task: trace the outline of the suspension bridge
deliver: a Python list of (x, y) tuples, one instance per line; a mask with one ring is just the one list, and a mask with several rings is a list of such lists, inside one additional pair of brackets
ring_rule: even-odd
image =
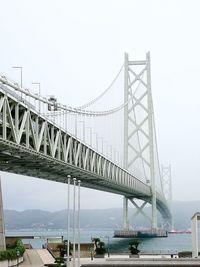
[[(172, 223), (171, 204), (171, 182), (166, 180), (167, 168), (163, 168), (164, 176), (161, 172), (157, 146), (151, 86), (150, 53), (147, 53), (144, 60), (131, 61), (126, 53), (123, 64), (111, 84), (98, 96), (80, 107), (73, 107), (59, 103), (55, 96), (44, 97), (13, 81), (4, 75), (0, 75), (0, 170), (13, 173), (46, 179), (63, 183), (67, 183), (67, 176), (75, 177), (81, 181), (81, 185), (85, 187), (123, 195), (123, 230), (127, 231), (129, 227), (128, 216), (128, 200), (137, 208), (136, 215), (140, 212), (150, 220), (152, 229), (157, 229), (157, 210), (162, 214), (164, 228), (170, 228)], [(151, 204), (152, 209), (151, 217), (147, 216), (143, 209), (147, 204)], [(143, 204), (139, 206), (136, 199), (142, 200)], [(166, 184), (168, 189), (166, 194)]]

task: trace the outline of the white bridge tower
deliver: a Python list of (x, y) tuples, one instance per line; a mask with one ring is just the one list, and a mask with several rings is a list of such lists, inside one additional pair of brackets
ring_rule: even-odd
[[(128, 219), (128, 199), (132, 202), (137, 209), (135, 216), (140, 212), (150, 220), (152, 229), (157, 229), (156, 189), (156, 177), (160, 173), (156, 173), (157, 161), (158, 161), (156, 140), (155, 131), (151, 85), (150, 57), (150, 53), (148, 52), (145, 60), (133, 61), (129, 60), (128, 54), (125, 54), (124, 71), (124, 103), (127, 103), (124, 109), (124, 168), (127, 169), (136, 174), (137, 178), (146, 177), (142, 180), (151, 187), (151, 200), (145, 202), (139, 207), (133, 198), (128, 198), (124, 196), (123, 207), (123, 230), (128, 230), (129, 226)], [(151, 219), (142, 211), (144, 207), (149, 202), (151, 202), (152, 208)], [(136, 170), (138, 169), (143, 170), (139, 172)]]
[(170, 230), (174, 230), (173, 212), (172, 211), (172, 180), (171, 169), (171, 165), (167, 166), (163, 166), (162, 164), (161, 168), (162, 176), (162, 182), (163, 192), (171, 210), (172, 216), (170, 219), (166, 220), (165, 221), (163, 227), (166, 229)]

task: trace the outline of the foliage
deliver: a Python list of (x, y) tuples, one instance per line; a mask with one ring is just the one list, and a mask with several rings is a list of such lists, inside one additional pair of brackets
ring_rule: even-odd
[(105, 243), (100, 240), (100, 238), (93, 238), (92, 241), (94, 242), (95, 250), (96, 255), (104, 255), (106, 252)]
[(64, 263), (64, 258), (62, 257), (56, 257), (55, 259), (55, 263), (62, 264)]
[(129, 249), (132, 255), (136, 255), (141, 251), (137, 249), (139, 248), (138, 247), (140, 243), (137, 239), (130, 241), (129, 244)]
[[(63, 258), (66, 253), (67, 256), (67, 247), (68, 241), (66, 240), (64, 240), (63, 243), (58, 244), (57, 247), (59, 249), (60, 253), (60, 257), (62, 257)], [(71, 251), (73, 248), (71, 242), (69, 242), (69, 255), (72, 255)]]
[[(66, 240), (63, 241), (63, 242), (57, 245), (57, 249), (59, 249), (60, 255), (60, 257), (55, 258), (55, 262), (54, 264), (46, 265), (49, 267), (59, 267), (65, 265), (65, 261), (64, 257), (67, 256), (68, 241)], [(69, 244), (69, 253), (70, 257), (72, 255), (71, 251), (73, 248), (72, 244), (71, 243), (70, 241)]]
[(191, 258), (192, 256), (192, 252), (190, 251), (182, 251), (178, 253), (178, 257), (181, 258)]
[[(24, 246), (21, 240), (20, 239), (15, 242), (15, 246), (14, 246), (11, 248), (7, 249), (3, 251), (0, 251), (0, 261), (8, 260), (12, 260), (16, 259), (21, 256), (22, 256), (25, 250)], [(19, 252), (19, 255), (17, 255), (17, 252)]]
[(53, 267), (61, 267), (61, 264), (57, 263), (52, 263), (50, 264), (44, 264), (44, 266)]

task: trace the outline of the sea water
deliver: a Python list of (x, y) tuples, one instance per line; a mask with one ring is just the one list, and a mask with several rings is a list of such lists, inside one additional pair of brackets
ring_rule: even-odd
[[(148, 253), (175, 253), (181, 251), (191, 251), (192, 249), (191, 238), (191, 234), (169, 234), (168, 237), (160, 238), (139, 238), (140, 243), (139, 247), (140, 251)], [(92, 238), (96, 237), (101, 239), (104, 242), (111, 253), (124, 253), (128, 252), (128, 245), (131, 239), (129, 238), (113, 238), (114, 231), (110, 229), (105, 230), (97, 229), (80, 229), (80, 241), (83, 243), (91, 243)], [(19, 230), (17, 231), (6, 231), (6, 236), (35, 236), (35, 239), (24, 239), (23, 242), (25, 243), (29, 243), (35, 248), (40, 248), (47, 242), (47, 238), (58, 237), (64, 236), (62, 238), (67, 239), (67, 230), (27, 230), (25, 231)], [(72, 229), (70, 232), (70, 240), (73, 240), (72, 233)], [(199, 244), (200, 242), (200, 234), (199, 236)], [(76, 240), (77, 243), (77, 237)]]

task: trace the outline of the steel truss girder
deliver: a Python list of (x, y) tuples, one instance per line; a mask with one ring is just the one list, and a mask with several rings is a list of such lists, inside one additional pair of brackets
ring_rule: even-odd
[[(26, 160), (24, 156), (17, 160), (20, 162), (25, 162), (30, 158), (35, 160), (35, 157), (31, 157), (31, 155), (37, 155), (40, 159), (41, 155), (50, 158), (55, 161), (66, 164), (90, 174), (89, 176), (95, 176), (97, 180), (106, 182), (113, 186), (115, 192), (118, 193), (122, 190), (126, 194), (131, 195), (146, 196), (150, 195), (150, 187), (136, 178), (127, 171), (123, 169), (75, 138), (58, 127), (48, 120), (29, 108), (24, 104), (15, 99), (10, 94), (5, 95), (3, 89), (0, 94), (0, 143), (5, 145), (6, 142), (8, 148), (3, 152), (8, 151), (11, 153), (10, 158), (14, 158), (10, 149), (14, 144), (21, 155), (26, 148), (29, 152), (29, 156)], [(20, 164), (18, 170), (17, 167), (16, 159), (12, 161), (16, 166), (16, 172), (26, 174), (26, 167), (21, 163)], [(35, 169), (34, 161), (26, 163), (29, 168), (29, 175), (31, 175), (31, 164)], [(15, 167), (10, 165), (10, 171), (7, 167), (7, 171), (15, 172)], [(37, 176), (42, 175), (40, 170)], [(34, 176), (36, 171), (32, 171), (33, 172)]]

